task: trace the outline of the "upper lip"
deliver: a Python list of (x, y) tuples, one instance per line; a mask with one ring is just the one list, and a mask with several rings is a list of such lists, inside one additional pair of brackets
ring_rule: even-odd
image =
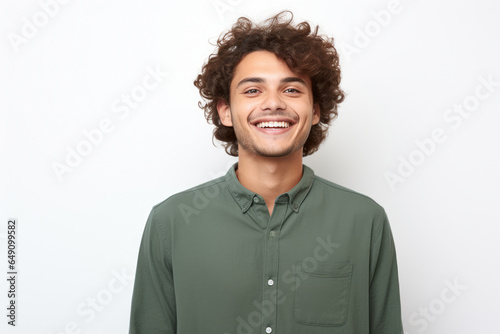
[(287, 122), (291, 125), (295, 124), (295, 121), (289, 118), (283, 117), (275, 118), (267, 117), (263, 117), (265, 118), (260, 118), (256, 120), (251, 122), (252, 125), (256, 125), (263, 122)]

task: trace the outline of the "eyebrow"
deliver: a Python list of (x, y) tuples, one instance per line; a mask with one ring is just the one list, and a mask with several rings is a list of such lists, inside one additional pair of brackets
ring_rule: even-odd
[[(248, 82), (260, 83), (264, 83), (266, 81), (262, 78), (258, 77), (248, 77), (243, 79), (237, 84), (236, 88), (237, 88), (241, 85)], [(298, 82), (304, 85), (305, 86), (307, 86), (306, 82), (302, 79), (297, 77), (287, 77), (280, 80), (280, 83), (285, 83)]]

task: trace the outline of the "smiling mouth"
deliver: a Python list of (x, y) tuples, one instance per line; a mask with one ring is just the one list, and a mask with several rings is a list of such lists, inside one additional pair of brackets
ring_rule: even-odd
[(261, 122), (256, 124), (257, 127), (262, 128), (286, 128), (290, 127), (290, 123), (285, 121), (271, 121), (269, 122)]

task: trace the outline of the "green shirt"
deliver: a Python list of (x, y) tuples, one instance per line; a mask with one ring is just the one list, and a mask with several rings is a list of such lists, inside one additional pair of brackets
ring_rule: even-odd
[(271, 217), (263, 197), (243, 187), (236, 177), (236, 162), (224, 176), (171, 196), (153, 207), (146, 224), (140, 247), (131, 308), (130, 333), (150, 334), (165, 333), (190, 334), (246, 334), (255, 333), (270, 334), (366, 334), (403, 334), (395, 248), (388, 220), (383, 208), (370, 198), (340, 186), (315, 175), (312, 169), (304, 164), (302, 179), (292, 190), (277, 196)]

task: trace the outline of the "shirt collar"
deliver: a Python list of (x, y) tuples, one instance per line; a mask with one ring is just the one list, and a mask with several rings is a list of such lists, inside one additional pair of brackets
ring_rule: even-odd
[[(298, 212), (300, 207), (313, 184), (314, 177), (314, 173), (312, 169), (303, 164), (303, 172), (302, 177), (298, 184), (289, 191), (278, 196), (277, 201), (281, 201), (288, 200), (291, 208), (294, 212)], [(241, 208), (242, 212), (246, 212), (254, 202), (254, 198), (259, 195), (244, 187), (239, 181), (236, 175), (236, 170), (239, 162), (235, 162), (229, 169), (225, 176), (225, 180), (229, 191), (234, 199)]]

